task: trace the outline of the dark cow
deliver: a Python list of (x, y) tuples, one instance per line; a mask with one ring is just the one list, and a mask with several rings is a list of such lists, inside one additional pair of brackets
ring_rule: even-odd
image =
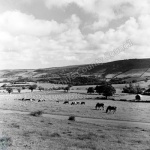
[(38, 100), (38, 102), (42, 102), (46, 100)]
[(71, 102), (71, 105), (75, 105), (76, 103), (75, 102)]
[(69, 101), (64, 101), (63, 105), (64, 104), (69, 104)]
[(104, 111), (104, 104), (102, 103), (97, 103), (95, 107), (95, 109), (99, 109), (98, 108), (100, 109), (102, 107)]
[(81, 102), (81, 105), (85, 105), (85, 102)]
[(115, 106), (108, 106), (106, 110), (106, 113), (113, 111), (113, 113), (115, 113), (117, 109), (117, 107)]
[(76, 102), (77, 105), (81, 103), (80, 102)]

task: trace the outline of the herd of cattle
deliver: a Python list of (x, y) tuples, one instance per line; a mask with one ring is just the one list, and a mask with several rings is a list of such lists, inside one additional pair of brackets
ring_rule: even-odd
[[(84, 105), (85, 105), (85, 102), (81, 102), (75, 101), (76, 102), (71, 102), (71, 105), (81, 105), (79, 104)], [(69, 101), (64, 101), (63, 104), (69, 104)], [(58, 102), (58, 101), (57, 100), (57, 102)]]
[[(82, 102), (76, 101), (74, 101), (69, 103), (69, 101), (64, 101), (63, 104), (79, 105), (85, 105), (85, 102), (81, 101)], [(106, 111), (106, 113), (111, 112), (115, 113), (117, 109), (117, 107), (115, 106), (107, 106)], [(26, 101), (32, 101), (43, 102), (46, 100), (42, 99), (38, 99), (38, 100), (30, 98), (21, 98), (23, 99), (19, 99), (17, 100)], [(101, 109), (101, 107), (104, 111), (104, 104), (102, 103), (97, 103), (95, 107), (96, 111), (97, 109)], [(58, 103), (59, 103), (59, 101), (55, 101)]]
[[(30, 101), (33, 102), (31, 101), (36, 101), (36, 99), (30, 98), (21, 98), (23, 99), (18, 99), (16, 100), (26, 101)], [(38, 99), (37, 102), (44, 102), (45, 100), (44, 99), (40, 100), (42, 99)]]
[[(117, 107), (115, 106), (107, 106), (106, 111), (106, 113), (111, 112), (115, 113), (117, 109)], [(97, 109), (101, 109), (101, 107), (104, 111), (104, 104), (102, 103), (97, 103), (95, 107), (96, 111)], [(75, 101), (77, 102), (71, 102), (70, 104), (73, 105), (77, 105), (82, 104), (80, 105), (85, 105), (85, 102), (81, 102)], [(69, 104), (69, 103), (69, 101), (64, 101), (63, 104)], [(58, 102), (59, 104), (59, 101), (55, 101)]]

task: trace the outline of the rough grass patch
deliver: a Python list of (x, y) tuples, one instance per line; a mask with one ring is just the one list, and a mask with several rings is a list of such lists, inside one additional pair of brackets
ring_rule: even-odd
[(98, 135), (94, 135), (96, 134), (89, 132), (91, 133), (85, 134), (81, 134), (77, 136), (77, 139), (82, 140), (91, 140), (98, 137), (96, 136)]
[(43, 111), (33, 111), (35, 112), (31, 112), (30, 115), (32, 116), (36, 116), (37, 117), (42, 115), (43, 113)]
[(60, 134), (55, 132), (56, 133), (53, 133), (49, 136), (54, 137), (61, 137)]
[(12, 123), (10, 126), (13, 128), (18, 128), (19, 130), (20, 126), (16, 123)]
[(2, 149), (6, 147), (6, 148), (12, 145), (12, 141), (11, 137), (1, 137), (0, 140), (0, 148), (2, 148)]

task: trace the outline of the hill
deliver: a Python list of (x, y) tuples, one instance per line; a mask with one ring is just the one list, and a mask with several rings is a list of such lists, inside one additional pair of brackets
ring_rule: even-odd
[(0, 73), (0, 79), (1, 81), (10, 80), (30, 80), (41, 81), (45, 81), (49, 80), (50, 81), (59, 80), (63, 78), (83, 77), (92, 77), (102, 79), (111, 79), (115, 80), (119, 79), (128, 80), (142, 80), (149, 79), (150, 77), (150, 59), (130, 59), (128, 60), (120, 60), (101, 64), (91, 65), (93, 64), (85, 65), (66, 66), (64, 67), (47, 68), (39, 69), (27, 69), (7, 70), (1, 70)]

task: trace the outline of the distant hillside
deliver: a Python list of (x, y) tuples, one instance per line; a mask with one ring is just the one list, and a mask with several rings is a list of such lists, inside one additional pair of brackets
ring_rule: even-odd
[(108, 78), (106, 79), (119, 78), (150, 78), (150, 59), (130, 59), (128, 60), (121, 60), (107, 63), (101, 64), (97, 64), (94, 68), (90, 69), (85, 69), (90, 65), (80, 65), (72, 66), (60, 67), (50, 68), (38, 69), (34, 69), (10, 70), (1, 70), (0, 73), (0, 80), (14, 80), (19, 79), (26, 78), (34, 80), (51, 79), (57, 79), (72, 75), (76, 73), (80, 74), (82, 76), (93, 76), (97, 77), (101, 79)]

